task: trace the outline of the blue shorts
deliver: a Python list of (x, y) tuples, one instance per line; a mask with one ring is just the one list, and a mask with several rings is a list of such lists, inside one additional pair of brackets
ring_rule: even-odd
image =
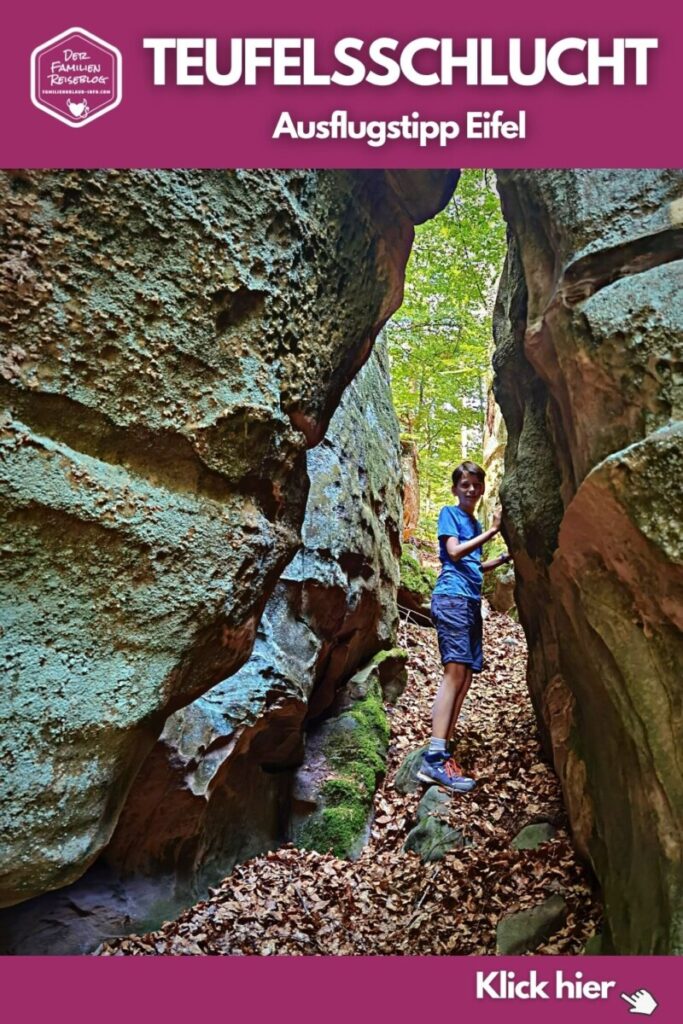
[(455, 662), (470, 666), (473, 672), (481, 672), (483, 665), (481, 601), (463, 596), (452, 596), (440, 594), (432, 596), (431, 609), (432, 618), (436, 627), (441, 658), (443, 664)]

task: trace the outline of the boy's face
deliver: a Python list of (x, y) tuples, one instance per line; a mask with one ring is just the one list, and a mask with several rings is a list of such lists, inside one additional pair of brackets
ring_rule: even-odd
[(476, 476), (464, 471), (460, 477), (457, 484), (453, 486), (452, 491), (453, 495), (457, 498), (460, 506), (468, 513), (473, 514), (475, 508), (477, 503), (484, 493), (485, 487), (484, 483)]

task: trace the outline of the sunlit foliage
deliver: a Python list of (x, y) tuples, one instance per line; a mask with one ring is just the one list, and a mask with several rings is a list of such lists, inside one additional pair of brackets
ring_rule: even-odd
[(440, 215), (417, 228), (414, 248), (408, 266), (404, 302), (387, 326), (392, 372), (392, 392), (404, 439), (416, 443), (419, 458), (421, 513), (420, 534), (432, 535), (439, 507), (449, 501), (450, 471), (464, 457), (481, 460), (492, 338), (491, 317), (497, 282), (505, 253), (505, 230), (492, 171), (463, 170), (454, 198)]

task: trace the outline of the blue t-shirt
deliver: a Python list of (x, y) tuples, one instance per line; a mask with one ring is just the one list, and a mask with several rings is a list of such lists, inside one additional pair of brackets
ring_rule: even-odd
[(449, 537), (456, 537), (460, 543), (470, 540), (483, 532), (481, 525), (476, 519), (465, 512), (458, 506), (445, 506), (440, 512), (438, 522), (439, 555), (442, 567), (433, 593), (451, 596), (463, 596), (477, 600), (481, 600), (481, 593), (483, 573), (481, 569), (482, 551), (480, 547), (461, 557), (457, 562), (453, 562), (447, 553), (446, 542)]

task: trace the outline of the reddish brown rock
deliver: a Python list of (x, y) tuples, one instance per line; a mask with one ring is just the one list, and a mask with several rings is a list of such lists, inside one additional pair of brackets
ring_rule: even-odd
[(415, 443), (403, 441), (401, 445), (401, 460), (403, 475), (403, 540), (409, 540), (415, 535), (419, 522), (420, 505), (419, 492), (419, 475), (417, 449)]
[(680, 764), (683, 577), (681, 573), (682, 471), (680, 367), (683, 320), (681, 305), (683, 238), (679, 211), (683, 174), (672, 171), (539, 171), (500, 173), (499, 186), (510, 233), (510, 248), (496, 311), (495, 391), (509, 430), (503, 486), (504, 530), (515, 554), (518, 608), (530, 646), (529, 683), (541, 728), (562, 782), (577, 846), (590, 858), (604, 891), (609, 939), (619, 953), (683, 953), (683, 789)]
[(484, 523), (490, 523), (494, 510), (500, 506), (500, 487), (504, 471), (504, 456), (507, 437), (505, 425), (501, 410), (496, 402), (492, 387), (488, 391), (486, 417), (484, 427), (482, 467), (486, 474), (486, 490), (479, 508), (479, 518)]

